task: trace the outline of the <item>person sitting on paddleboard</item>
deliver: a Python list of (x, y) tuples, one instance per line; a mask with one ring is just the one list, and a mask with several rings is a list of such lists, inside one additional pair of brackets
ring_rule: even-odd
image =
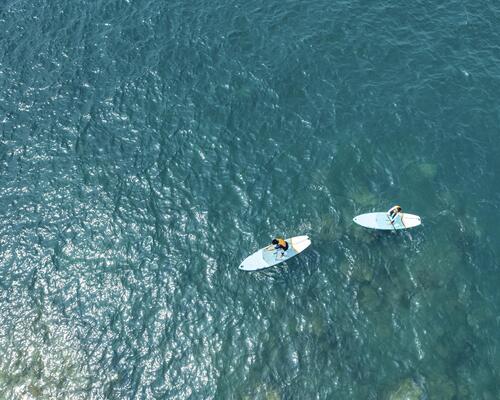
[(287, 251), (289, 246), (288, 245), (288, 244), (284, 239), (276, 238), (272, 240), (272, 244), (273, 244), (275, 249), (277, 250), (281, 249), (282, 251), (281, 255), (283, 256), (285, 251)]
[(397, 206), (392, 207), (387, 213), (390, 220), (391, 224), (393, 224), (398, 214), (402, 212), (402, 208), (399, 205), (395, 205)]

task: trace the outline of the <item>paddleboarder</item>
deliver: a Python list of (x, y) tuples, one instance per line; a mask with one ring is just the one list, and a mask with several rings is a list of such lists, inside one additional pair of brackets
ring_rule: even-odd
[(287, 251), (289, 246), (287, 242), (284, 239), (280, 238), (276, 238), (272, 240), (272, 244), (276, 250), (282, 250), (281, 255), (282, 256), (284, 256), (285, 252)]
[(396, 205), (394, 206), (388, 210), (387, 214), (390, 220), (391, 224), (393, 224), (398, 214), (402, 212), (402, 208), (398, 205)]

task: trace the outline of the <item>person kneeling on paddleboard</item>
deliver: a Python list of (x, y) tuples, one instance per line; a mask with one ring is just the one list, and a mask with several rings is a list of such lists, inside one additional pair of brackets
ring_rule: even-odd
[(390, 223), (393, 224), (398, 214), (402, 212), (402, 208), (398, 205), (397, 205), (393, 207), (387, 212), (387, 214), (390, 220)]
[(273, 244), (275, 249), (277, 250), (281, 249), (282, 250), (281, 255), (283, 257), (285, 253), (288, 249), (288, 244), (284, 239), (276, 238), (272, 240), (272, 244)]

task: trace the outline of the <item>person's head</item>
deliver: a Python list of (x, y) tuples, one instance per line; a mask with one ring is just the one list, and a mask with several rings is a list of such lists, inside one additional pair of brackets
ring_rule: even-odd
[(277, 241), (279, 240), (275, 238), (275, 239), (272, 240), (272, 244), (275, 245), (276, 245), (280, 242)]

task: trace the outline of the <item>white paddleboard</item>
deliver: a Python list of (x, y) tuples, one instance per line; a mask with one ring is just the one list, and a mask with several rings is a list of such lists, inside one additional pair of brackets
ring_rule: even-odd
[(245, 259), (239, 267), (240, 270), (249, 271), (254, 271), (274, 266), (284, 262), (297, 255), (310, 246), (311, 241), (307, 235), (294, 237), (289, 239), (285, 239), (289, 246), (289, 247), (282, 257), (282, 249), (275, 250), (273, 245), (268, 246), (259, 250)]
[(419, 216), (406, 213), (399, 213), (393, 223), (392, 225), (386, 212), (375, 212), (373, 213), (368, 213), (356, 216), (353, 220), (356, 223), (367, 228), (383, 230), (400, 230), (415, 227), (421, 224), (421, 220)]

